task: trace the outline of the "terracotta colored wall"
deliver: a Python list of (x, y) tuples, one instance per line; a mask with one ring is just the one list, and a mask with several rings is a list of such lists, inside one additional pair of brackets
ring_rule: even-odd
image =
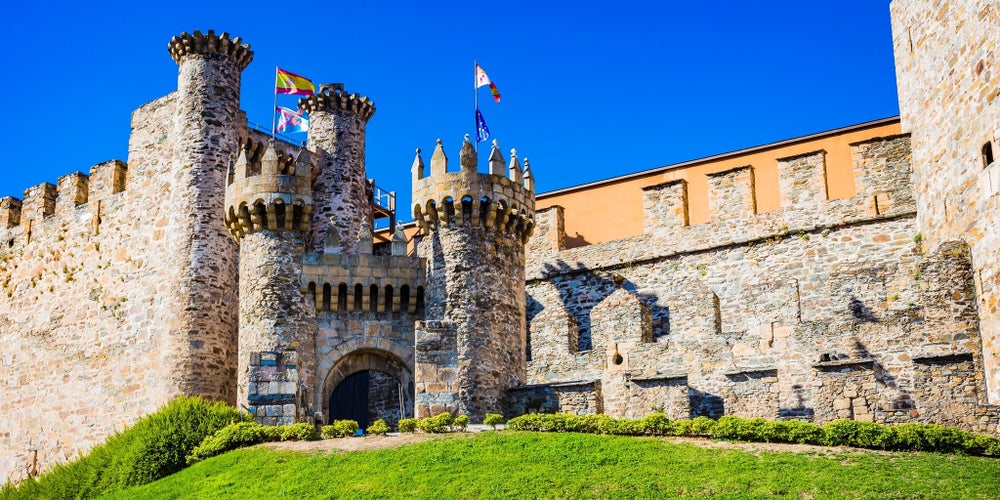
[(667, 167), (650, 172), (577, 189), (570, 188), (552, 193), (538, 195), (535, 207), (540, 210), (557, 204), (565, 208), (566, 247), (571, 248), (643, 234), (642, 187), (684, 178), (688, 183), (690, 206), (690, 224), (697, 224), (709, 221), (706, 174), (723, 171), (736, 167), (750, 165), (754, 166), (758, 213), (779, 210), (777, 160), (819, 150), (826, 150), (827, 186), (831, 200), (854, 196), (855, 189), (849, 144), (872, 138), (900, 134), (899, 119), (889, 119), (793, 140), (772, 144)]

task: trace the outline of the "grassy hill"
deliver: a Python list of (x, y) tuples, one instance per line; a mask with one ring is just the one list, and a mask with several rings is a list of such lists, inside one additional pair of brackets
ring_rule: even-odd
[(391, 449), (348, 453), (326, 452), (301, 453), (273, 450), (262, 446), (238, 450), (214, 457), (153, 483), (104, 497), (118, 499), (151, 498), (662, 498), (678, 496), (736, 498), (996, 498), (1000, 493), (1000, 459), (928, 453), (895, 453), (856, 451), (754, 452), (702, 447), (655, 438), (559, 433), (508, 432), (458, 436)]

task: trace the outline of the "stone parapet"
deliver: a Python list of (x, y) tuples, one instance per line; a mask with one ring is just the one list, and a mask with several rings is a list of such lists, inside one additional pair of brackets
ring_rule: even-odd
[(462, 169), (458, 172), (448, 172), (446, 159), (439, 139), (431, 164), (431, 176), (423, 177), (423, 171), (415, 172), (413, 215), (419, 227), (426, 232), (440, 227), (459, 226), (479, 227), (526, 241), (534, 229), (534, 190), (525, 187), (516, 157), (512, 161), (514, 175), (509, 178), (493, 174), (482, 174), (477, 172), (477, 165), (471, 143), (467, 141), (462, 146)]
[(225, 196), (226, 210), (226, 224), (230, 232), (237, 241), (247, 233), (264, 230), (308, 232), (312, 208), (311, 185), (311, 165), (308, 152), (303, 150), (296, 159), (289, 154), (279, 155), (271, 144), (262, 155), (260, 170), (255, 176), (245, 148), (241, 148), (239, 158), (230, 174)]
[(417, 315), (422, 314), (426, 279), (425, 260), (415, 257), (386, 255), (332, 254), (309, 253), (304, 257), (301, 279), (301, 291), (309, 295), (315, 303), (317, 313), (345, 313), (366, 312)]
[(168, 45), (168, 53), (179, 65), (185, 57), (196, 54), (203, 55), (210, 55), (215, 54), (230, 57), (236, 62), (240, 71), (246, 68), (252, 60), (254, 55), (249, 44), (243, 44), (241, 37), (230, 38), (229, 32), (216, 36), (214, 30), (209, 30), (206, 35), (196, 30), (191, 34), (184, 32), (172, 38)]
[(319, 93), (299, 99), (299, 108), (309, 113), (322, 112), (331, 112), (348, 111), (355, 114), (366, 122), (374, 115), (376, 109), (373, 101), (366, 96), (361, 96), (357, 93), (349, 93), (340, 88), (332, 90), (329, 86), (321, 85)]

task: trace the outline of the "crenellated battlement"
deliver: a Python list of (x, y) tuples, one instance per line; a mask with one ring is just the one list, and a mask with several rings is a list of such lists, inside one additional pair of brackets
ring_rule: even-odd
[(27, 221), (43, 221), (64, 214), (73, 214), (78, 207), (102, 200), (111, 195), (125, 191), (127, 167), (125, 163), (119, 160), (111, 160), (91, 167), (89, 175), (77, 172), (61, 176), (56, 185), (46, 182), (27, 188), (24, 192), (23, 201), (14, 197), (5, 197), (0, 200), (0, 229), (7, 229), (24, 224)]
[(228, 177), (225, 200), (226, 206), (225, 224), (237, 242), (246, 234), (260, 230), (308, 231), (312, 209), (311, 182), (312, 165), (309, 152), (303, 149), (296, 158), (289, 153), (278, 153), (272, 142), (267, 145), (259, 161), (259, 170), (254, 168), (255, 163), (247, 157), (255, 157), (259, 152), (259, 144), (248, 141), (245, 147), (240, 148), (240, 154)]
[(299, 99), (299, 107), (307, 112), (348, 110), (356, 114), (365, 121), (369, 120), (375, 113), (375, 103), (366, 96), (362, 97), (357, 93), (351, 94), (344, 90), (342, 85), (336, 84), (321, 84), (319, 93)]
[(517, 237), (522, 241), (527, 241), (534, 229), (534, 181), (526, 158), (524, 168), (513, 150), (508, 168), (510, 176), (503, 176), (504, 164), (498, 145), (494, 142), (490, 158), (490, 173), (484, 174), (477, 171), (477, 157), (467, 135), (460, 154), (461, 169), (457, 172), (448, 172), (447, 160), (440, 138), (432, 156), (430, 176), (424, 178), (424, 165), (419, 148), (412, 167), (414, 182), (414, 199), (413, 212), (415, 220), (422, 230), (430, 231), (445, 227), (478, 227)]
[(209, 30), (206, 35), (197, 30), (190, 34), (184, 32), (172, 38), (168, 45), (168, 51), (173, 60), (179, 64), (185, 57), (195, 54), (217, 54), (229, 56), (237, 61), (240, 72), (252, 62), (254, 54), (249, 44), (243, 44), (241, 37), (230, 38), (229, 32), (216, 36), (213, 30)]

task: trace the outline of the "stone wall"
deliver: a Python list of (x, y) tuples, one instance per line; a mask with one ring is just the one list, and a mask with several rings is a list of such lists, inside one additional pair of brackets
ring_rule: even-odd
[[(922, 411), (947, 398), (936, 381), (929, 382), (914, 359), (959, 357), (981, 371), (975, 301), (968, 248), (960, 242), (941, 245), (930, 253), (919, 240), (910, 186), (908, 136), (878, 138), (852, 145), (858, 195), (848, 199), (826, 200), (823, 151), (780, 160), (782, 198), (788, 206), (777, 212), (755, 213), (752, 166), (713, 175), (709, 194), (717, 219), (691, 227), (684, 218), (685, 183), (673, 182), (646, 188), (646, 235), (564, 251), (536, 245), (528, 256), (529, 388), (512, 391), (521, 395), (516, 411), (532, 411), (529, 400), (542, 403), (535, 412), (561, 408), (549, 395), (556, 384), (595, 381), (591, 397), (599, 395), (605, 413), (635, 418), (660, 408), (674, 416), (735, 414), (749, 417), (806, 418), (821, 422), (843, 417), (882, 421), (937, 421), (942, 415)], [(970, 418), (985, 411), (982, 387), (968, 382), (969, 393), (951, 405), (952, 421), (976, 430), (995, 430), (996, 418)], [(558, 221), (547, 221), (538, 236), (550, 242)], [(564, 409), (578, 413), (580, 406), (574, 403)]]
[(989, 155), (996, 159), (1000, 151), (1000, 70), (996, 52), (1000, 44), (1000, 9), (995, 2), (981, 0), (933, 2), (922, 0), (894, 0), (891, 4), (894, 50), (903, 130), (912, 133), (915, 196), (918, 200), (918, 226), (931, 249), (942, 242), (960, 239), (971, 245), (979, 303), (979, 323), (983, 338), (982, 352), (986, 371), (986, 385), (991, 402), (1000, 402), (1000, 251), (1000, 161), (987, 162)]

